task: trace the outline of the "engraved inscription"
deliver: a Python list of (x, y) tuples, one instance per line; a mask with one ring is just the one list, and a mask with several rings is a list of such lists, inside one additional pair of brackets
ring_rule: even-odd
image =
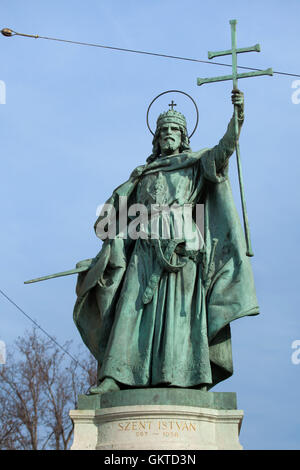
[(137, 420), (135, 421), (121, 421), (117, 423), (118, 430), (121, 432), (133, 432), (137, 437), (142, 437), (150, 435), (157, 436), (161, 435), (164, 437), (179, 437), (179, 433), (184, 432), (196, 432), (196, 422), (189, 421), (165, 420)]

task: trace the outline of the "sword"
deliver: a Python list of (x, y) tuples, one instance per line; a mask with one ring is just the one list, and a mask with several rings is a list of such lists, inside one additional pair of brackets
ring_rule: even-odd
[(53, 279), (54, 278), (66, 276), (83, 272), (88, 270), (90, 267), (92, 263), (93, 259), (86, 259), (88, 260), (84, 260), (77, 263), (75, 268), (70, 270), (57, 273), (48, 275), (41, 277), (29, 280), (24, 282), (24, 284), (28, 284), (38, 282), (45, 280)]
[(164, 252), (162, 251), (161, 242), (159, 239), (152, 239), (151, 242), (155, 249), (158, 260), (158, 263), (150, 277), (149, 281), (143, 295), (143, 303), (147, 304), (151, 302), (155, 291), (157, 288), (162, 274), (164, 270), (168, 272), (177, 272), (186, 265), (186, 261), (177, 265), (172, 265), (170, 262), (172, 256), (178, 244), (185, 242), (185, 239), (175, 239), (169, 240), (168, 244)]

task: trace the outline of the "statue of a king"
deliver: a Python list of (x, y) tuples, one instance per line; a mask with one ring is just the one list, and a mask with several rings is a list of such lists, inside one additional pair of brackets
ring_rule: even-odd
[[(228, 175), (229, 158), (235, 150), (234, 118), (230, 120), (226, 133), (215, 147), (192, 152), (190, 148), (185, 116), (171, 109), (159, 116), (153, 142), (153, 150), (145, 165), (137, 167), (126, 182), (115, 190), (95, 224), (96, 234), (104, 241), (101, 250), (95, 259), (79, 262), (88, 268), (78, 276), (77, 299), (74, 311), (74, 319), (84, 342), (98, 361), (98, 383), (89, 393), (102, 393), (132, 387), (175, 387), (209, 389), (217, 383), (231, 376), (233, 372), (232, 361), (230, 322), (238, 318), (259, 313), (250, 262), (247, 257), (244, 236), (232, 196)], [(238, 111), (239, 133), (244, 119), (244, 99), (242, 91), (234, 90), (231, 98)], [(151, 219), (139, 217), (139, 232), (130, 211), (134, 205), (147, 211), (156, 206)], [(186, 230), (178, 231), (178, 218), (183, 224), (192, 223), (192, 232), (198, 236), (191, 241)], [(202, 234), (195, 217), (197, 206), (203, 207), (204, 220)], [(183, 206), (191, 208), (192, 218), (181, 218)], [(166, 217), (166, 211), (161, 207), (177, 207), (172, 216)], [(113, 219), (119, 221), (112, 231)], [(123, 201), (130, 210), (124, 212)], [(167, 218), (170, 223), (165, 231)]]

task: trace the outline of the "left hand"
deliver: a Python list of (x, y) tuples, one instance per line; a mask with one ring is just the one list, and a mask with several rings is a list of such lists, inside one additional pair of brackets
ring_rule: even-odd
[(239, 113), (243, 113), (244, 109), (244, 96), (243, 92), (237, 89), (233, 89), (235, 90), (232, 90), (232, 104), (238, 106), (238, 109)]
[(95, 258), (90, 258), (92, 259), (87, 259), (80, 261), (76, 264), (76, 269), (79, 268), (86, 267), (86, 269), (87, 271), (90, 267), (94, 259)]

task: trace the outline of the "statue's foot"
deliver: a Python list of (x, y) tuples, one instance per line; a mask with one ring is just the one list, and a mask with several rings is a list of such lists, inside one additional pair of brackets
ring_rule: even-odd
[(105, 378), (100, 384), (100, 385), (96, 387), (92, 387), (89, 391), (89, 394), (103, 394), (109, 392), (116, 391), (120, 390), (120, 388), (114, 379), (110, 378)]

